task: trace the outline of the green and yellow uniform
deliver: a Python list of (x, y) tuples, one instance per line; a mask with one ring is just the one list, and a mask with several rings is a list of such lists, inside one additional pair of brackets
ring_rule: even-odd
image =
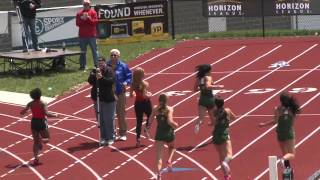
[(204, 78), (201, 78), (199, 82), (200, 94), (199, 103), (197, 103), (201, 106), (203, 106), (209, 109), (213, 108), (215, 104), (214, 105), (215, 101), (214, 96), (212, 92), (212, 90), (206, 88), (205, 86), (205, 82)]
[(167, 119), (168, 118), (167, 115), (159, 113), (156, 117), (158, 123), (156, 131), (155, 140), (159, 141), (172, 142), (175, 138), (174, 129), (168, 124)]
[(227, 112), (223, 109), (221, 110), (217, 110), (219, 111), (214, 112), (215, 120), (216, 118), (216, 123), (214, 129), (212, 133), (213, 141), (213, 143), (219, 145), (224, 143), (228, 140), (230, 139), (229, 132), (229, 120), (227, 114)]
[(277, 139), (280, 141), (284, 141), (294, 139), (295, 135), (293, 127), (293, 123), (294, 119), (293, 114), (289, 113), (289, 109), (283, 109), (281, 110), (280, 111), (280, 115), (278, 118), (276, 131), (277, 133)]

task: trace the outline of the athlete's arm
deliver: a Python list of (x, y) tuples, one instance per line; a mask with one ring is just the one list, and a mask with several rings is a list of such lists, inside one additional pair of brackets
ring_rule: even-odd
[(172, 128), (176, 129), (178, 127), (178, 123), (174, 121), (173, 120), (173, 108), (168, 106), (168, 110), (169, 110), (168, 114), (168, 118), (167, 119), (168, 123)]
[(260, 127), (263, 127), (264, 126), (276, 124), (278, 120), (280, 113), (279, 115), (279, 110), (277, 106), (274, 111), (274, 116), (272, 120), (266, 122), (260, 123), (259, 124)]
[(30, 109), (31, 103), (30, 101), (26, 106), (26, 107), (21, 110), (20, 115), (23, 115)]

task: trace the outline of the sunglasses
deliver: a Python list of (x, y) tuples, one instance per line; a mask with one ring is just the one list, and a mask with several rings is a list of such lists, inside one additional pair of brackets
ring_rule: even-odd
[(109, 56), (113, 57), (117, 57), (117, 55), (116, 54), (112, 54)]

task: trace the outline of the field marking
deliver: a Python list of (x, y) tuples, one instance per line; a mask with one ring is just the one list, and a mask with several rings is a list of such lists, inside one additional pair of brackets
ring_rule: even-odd
[[(225, 99), (225, 101), (227, 101), (244, 90), (256, 83), (268, 76), (275, 71), (280, 68), (277, 68), (270, 72), (251, 83), (246, 86), (232, 95)], [(242, 119), (244, 117), (252, 112), (259, 107), (263, 105), (262, 102), (260, 105), (255, 108), (254, 108), (243, 115), (232, 122), (230, 123), (230, 127), (231, 126)], [(314, 44), (314, 45), (310, 47), (306, 50), (296, 56), (289, 61), (290, 62), (296, 59), (309, 51), (318, 45), (319, 44)], [(203, 141), (190, 151), (191, 152), (192, 152), (202, 145), (209, 141), (212, 138), (210, 137), (209, 137)], [(283, 88), (273, 95), (274, 96), (276, 95), (285, 89), (290, 86), (290, 84), (294, 84), (297, 79), (295, 81), (291, 83), (284, 88)], [(306, 74), (305, 72), (305, 76), (309, 72), (315, 71), (313, 67), (312, 71), (308, 71)], [(268, 100), (272, 98), (268, 98), (267, 101), (263, 101), (265, 102), (270, 101)], [(301, 79), (301, 77), (297, 78), (300, 79)]]
[[(7, 150), (5, 149), (7, 148), (1, 148), (0, 146), (0, 151), (5, 152), (7, 154), (8, 154), (18, 160), (23, 164), (18, 166), (26, 166), (37, 176), (42, 180), (45, 180), (45, 178), (34, 168), (28, 164), (29, 163), (25, 161), (18, 156), (14, 154)], [(7, 174), (12, 173), (10, 172), (14, 170), (10, 170), (10, 171), (6, 173), (1, 175), (0, 178), (4, 178)], [(3, 128), (0, 128), (0, 132), (2, 129)]]
[[(179, 64), (184, 62), (189, 59), (205, 51), (211, 47), (207, 47), (203, 49), (199, 51), (198, 51), (195, 53), (175, 63), (167, 67), (152, 75), (144, 79), (147, 80), (167, 70)], [(89, 108), (93, 107), (93, 104), (92, 104), (88, 106), (75, 112), (74, 114), (77, 114), (83, 111), (88, 109)], [(127, 110), (131, 108), (132, 107), (125, 109)], [(134, 68), (130, 68), (131, 70)]]
[[(252, 141), (250, 141), (250, 143), (245, 146), (240, 150), (236, 153), (234, 154), (232, 158), (234, 159), (247, 149), (263, 137), (276, 127), (276, 125), (273, 125), (272, 127), (267, 130), (259, 136)], [(255, 108), (254, 107), (251, 111), (253, 111), (258, 108), (260, 107), (273, 97), (280, 93), (282, 91), (278, 91), (280, 92), (276, 93), (269, 98), (267, 99)], [(308, 104), (313, 100), (320, 95), (320, 93), (317, 94), (311, 98), (305, 103), (299, 108), (302, 108)], [(220, 166), (219, 166), (214, 169), (217, 170), (218, 170), (222, 167)], [(300, 76), (303, 77), (307, 75), (302, 75), (304, 76)], [(319, 67), (320, 67), (320, 65), (316, 66)], [(309, 72), (313, 72), (311, 71), (313, 70), (309, 71)], [(250, 111), (248, 112), (249, 114), (250, 112)], [(299, 77), (298, 79), (300, 79)]]
[[(312, 136), (316, 133), (319, 132), (320, 132), (320, 126), (317, 127), (319, 128), (317, 128), (310, 133), (297, 144), (296, 143), (295, 148), (297, 148), (306, 141)], [(254, 180), (258, 180), (261, 179), (262, 176), (266, 174), (269, 170), (269, 168), (266, 169), (256, 177), (255, 178)], [(277, 163), (279, 163), (279, 160), (277, 160)]]
[[(53, 149), (57, 149), (60, 153), (61, 152), (66, 155), (73, 159), (77, 162), (79, 163), (95, 176), (97, 179), (101, 179), (101, 177), (90, 167), (80, 159), (74, 156), (62, 149), (56, 146), (49, 143), (45, 144), (49, 146)], [(2, 128), (0, 130), (3, 131), (13, 134), (21, 136), (32, 140), (32, 137), (26, 135), (13, 131)], [(15, 170), (23, 166), (20, 165), (18, 166), (14, 169), (12, 170)], [(12, 116), (12, 117), (17, 119), (20, 117), (16, 117)], [(0, 114), (1, 115), (3, 115), (4, 114)], [(33, 159), (32, 157), (31, 161)]]

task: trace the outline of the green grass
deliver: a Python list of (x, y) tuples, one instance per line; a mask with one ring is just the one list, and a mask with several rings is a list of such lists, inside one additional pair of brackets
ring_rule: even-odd
[[(0, 90), (27, 93), (33, 88), (38, 87), (43, 91), (43, 95), (46, 96), (53, 97), (57, 95), (60, 95), (74, 87), (87, 81), (89, 70), (86, 72), (78, 71), (79, 66), (78, 64), (68, 63), (66, 69), (61, 71), (50, 71), (34, 75), (30, 78), (26, 75), (14, 75), (10, 74), (6, 75), (0, 75)], [(127, 62), (131, 61), (141, 54), (151, 51), (154, 48), (165, 48), (172, 47), (178, 41), (184, 39), (194, 39), (229, 38), (252, 37), (262, 37), (262, 31), (260, 30), (251, 30), (233, 31), (195, 34), (182, 34), (176, 35), (176, 40), (170, 40), (147, 42), (143, 42), (124, 44), (112, 45), (99, 45), (99, 54), (108, 58), (109, 52), (112, 48), (118, 48), (121, 52), (121, 59)], [(297, 31), (287, 30), (268, 30), (264, 33), (266, 37), (279, 36), (302, 36), (313, 35), (317, 31), (301, 30)], [(87, 63), (89, 69), (93, 67), (92, 55), (89, 47), (88, 46)], [(68, 49), (79, 50), (79, 47), (68, 47)], [(78, 62), (78, 57), (72, 57), (73, 61)], [(3, 68), (0, 63), (0, 72)]]
[[(71, 61), (67, 61), (67, 66), (65, 70), (55, 71), (48, 71), (41, 73), (33, 74), (30, 78), (27, 73), (23, 73), (16, 75), (10, 74), (0, 75), (0, 91), (6, 91), (28, 93), (34, 88), (38, 87), (41, 89), (44, 96), (54, 97), (55, 96), (60, 95), (74, 87), (87, 81), (88, 76), (90, 71), (93, 67), (93, 63), (91, 51), (88, 46), (87, 57), (87, 65), (89, 70), (87, 72), (79, 71), (79, 64), (71, 63)], [(121, 59), (127, 62), (134, 59), (141, 54), (145, 53), (152, 50), (154, 48), (164, 48), (173, 46), (176, 42), (172, 40), (167, 40), (165, 41), (160, 41), (137, 43), (123, 44), (108, 46), (99, 45), (99, 54), (107, 58), (109, 55), (109, 51), (113, 48), (118, 48), (121, 52)], [(78, 62), (78, 56), (71, 57), (72, 61)], [(68, 49), (79, 50), (79, 47), (68, 47)], [(0, 72), (3, 68), (0, 64)]]
[[(234, 31), (214, 32), (209, 33), (189, 34), (185, 34), (177, 35), (177, 39), (192, 39), (196, 37), (202, 39), (221, 38), (231, 38), (250, 37), (262, 37), (263, 33), (261, 29), (257, 29), (259, 30), (240, 30)], [(314, 35), (316, 31), (317, 30), (297, 30), (299, 31), (291, 30), (266, 30), (265, 33), (265, 37), (282, 36), (303, 36)]]

